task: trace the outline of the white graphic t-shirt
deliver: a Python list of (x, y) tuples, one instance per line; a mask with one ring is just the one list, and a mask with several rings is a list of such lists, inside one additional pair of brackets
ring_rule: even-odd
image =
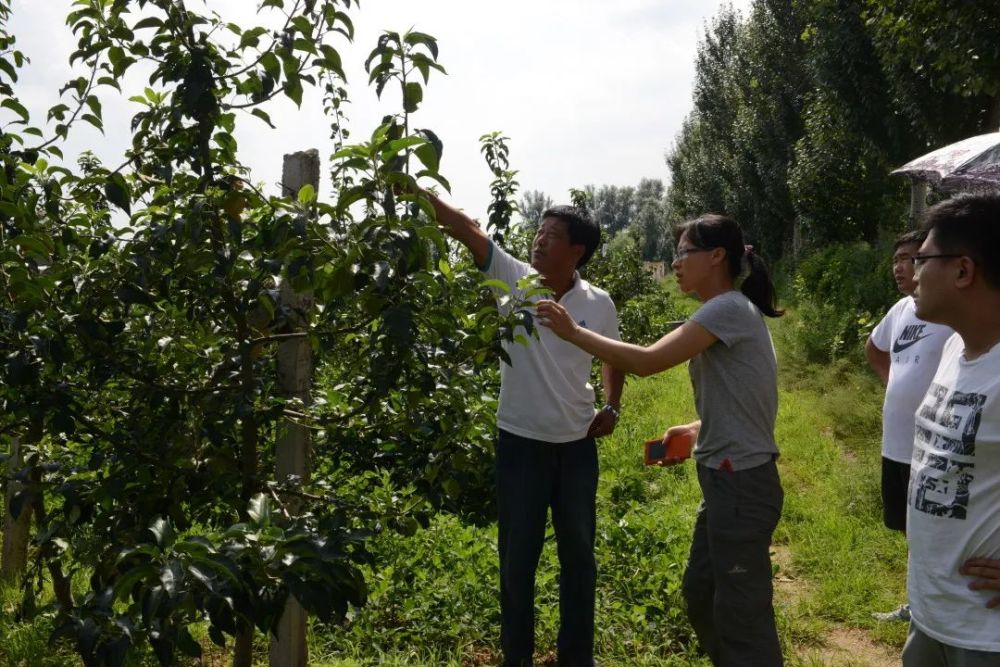
[(946, 343), (940, 365), (917, 412), (908, 498), (907, 534), (909, 546), (908, 592), (913, 623), (926, 634), (946, 644), (972, 650), (1000, 652), (1000, 609), (988, 609), (985, 605), (998, 592), (969, 590), (972, 578), (959, 573), (958, 568), (969, 558), (1000, 559), (1000, 344), (972, 361), (965, 360), (963, 339), (955, 333)]
[[(497, 412), (497, 424), (499, 428), (522, 437), (554, 443), (568, 442), (584, 438), (595, 415), (595, 394), (590, 382), (593, 356), (560, 338), (547, 327), (537, 326), (538, 338), (528, 337), (528, 345), (504, 342), (504, 349), (510, 357), (511, 365), (501, 362), (501, 386)], [(562, 297), (559, 302), (581, 326), (613, 339), (620, 340), (616, 308), (607, 292), (593, 286), (576, 274), (573, 286)], [(507, 284), (516, 298), (522, 298), (516, 285), (518, 279), (536, 272), (530, 265), (514, 258), (493, 243), (490, 256), (483, 270), (489, 277), (498, 279)], [(503, 313), (509, 308), (508, 295), (501, 291), (497, 293), (499, 307)], [(516, 333), (525, 334), (524, 330), (519, 327)], [(532, 296), (531, 302), (542, 297)]]
[(883, 407), (883, 429), (882, 456), (900, 463), (910, 463), (914, 433), (914, 415), (937, 369), (944, 343), (955, 332), (948, 326), (926, 322), (916, 317), (914, 299), (908, 296), (899, 300), (888, 312), (871, 334), (871, 341), (878, 349), (890, 353), (890, 369)]

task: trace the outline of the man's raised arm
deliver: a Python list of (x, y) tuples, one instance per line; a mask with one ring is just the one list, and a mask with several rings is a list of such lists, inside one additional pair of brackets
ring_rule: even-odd
[(446, 233), (460, 242), (468, 248), (476, 265), (481, 268), (485, 266), (490, 250), (490, 239), (474, 220), (464, 213), (451, 206), (429, 191), (424, 192), (434, 208), (438, 222)]

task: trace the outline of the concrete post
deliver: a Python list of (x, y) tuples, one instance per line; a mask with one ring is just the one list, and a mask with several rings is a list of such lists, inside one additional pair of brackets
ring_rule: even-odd
[[(283, 396), (300, 400), (304, 406), (311, 403), (312, 364), (310, 344), (307, 337), (291, 337), (280, 342), (278, 349), (278, 385)], [(270, 667), (307, 667), (308, 651), (306, 633), (306, 613), (296, 599), (289, 598), (280, 621), (276, 638), (272, 638), (269, 654)], [(282, 429), (277, 442), (276, 461), (277, 480), (284, 481), (293, 476), (306, 481), (309, 475), (310, 434), (306, 428), (287, 420)], [(318, 190), (320, 162), (318, 152), (313, 149), (284, 156), (282, 182), (283, 196), (295, 197), (303, 186), (311, 185)], [(281, 284), (281, 302), (293, 315), (293, 331), (305, 331), (308, 326), (308, 315), (312, 305), (312, 293), (295, 293), (287, 282)]]
[(915, 229), (920, 226), (926, 213), (927, 207), (927, 201), (926, 201), (928, 186), (927, 181), (914, 178), (911, 181), (911, 194), (910, 215), (908, 225), (908, 229)]

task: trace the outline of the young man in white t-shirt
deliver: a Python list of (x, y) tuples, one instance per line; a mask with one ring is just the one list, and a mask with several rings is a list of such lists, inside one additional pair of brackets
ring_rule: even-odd
[(907, 534), (910, 550), (908, 584), (912, 621), (902, 659), (904, 667), (995, 667), (1000, 664), (1000, 195), (963, 195), (936, 205), (927, 212), (928, 236), (913, 259), (916, 270), (915, 311), (921, 319), (950, 326), (957, 332), (946, 343), (939, 366), (917, 413), (908, 499)]
[[(927, 236), (925, 231), (911, 231), (900, 236), (894, 244), (893, 275), (898, 288), (905, 296), (896, 303), (874, 329), (866, 344), (865, 351), (868, 362), (886, 385), (883, 413), (881, 489), (884, 525), (889, 529), (905, 532), (907, 495), (914, 434), (914, 415), (937, 369), (944, 343), (954, 332), (947, 326), (925, 322), (917, 317), (912, 296), (915, 286), (912, 259)], [(904, 604), (892, 611), (873, 614), (876, 619), (910, 621), (909, 605)]]
[[(551, 507), (560, 564), (560, 628), (557, 645), (559, 664), (568, 667), (591, 667), (593, 663), (594, 608), (596, 581), (595, 542), (598, 465), (595, 438), (611, 434), (617, 421), (624, 374), (605, 364), (601, 375), (607, 403), (599, 412), (594, 409), (594, 392), (589, 382), (593, 357), (555, 335), (543, 326), (527, 346), (515, 343), (503, 346), (512, 364), (501, 364), (501, 386), (497, 414), (499, 433), (497, 452), (498, 545), (500, 562), (501, 636), (505, 666), (532, 666), (534, 647), (534, 575), (543, 544), (548, 511)], [(427, 192), (443, 230), (469, 248), (476, 264), (489, 276), (505, 282), (517, 296), (519, 278), (537, 273), (541, 282), (581, 325), (618, 340), (619, 336), (616, 310), (608, 294), (583, 280), (577, 271), (589, 259), (600, 242), (600, 228), (575, 207), (559, 206), (545, 210), (532, 245), (531, 264), (519, 261), (494, 244), (474, 220)], [(508, 308), (506, 295), (497, 294), (499, 309)]]

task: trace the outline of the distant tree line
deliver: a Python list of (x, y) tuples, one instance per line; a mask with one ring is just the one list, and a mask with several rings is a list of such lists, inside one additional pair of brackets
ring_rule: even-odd
[[(671, 182), (645, 179), (636, 187), (590, 186), (572, 192), (574, 201), (588, 207), (610, 239), (605, 266), (595, 266), (596, 280), (617, 276), (627, 261), (672, 259), (671, 224), (708, 212), (722, 212), (737, 218), (760, 253), (781, 267), (787, 296), (797, 303), (801, 318), (797, 340), (807, 360), (823, 361), (856, 354), (874, 322), (896, 295), (888, 271), (887, 242), (908, 225), (908, 181), (889, 172), (920, 155), (970, 136), (1000, 129), (1000, 2), (955, 0), (754, 0), (746, 16), (728, 6), (707, 24), (697, 52), (693, 107), (666, 156)], [(528, 232), (551, 200), (541, 192), (526, 192), (519, 205)]]
[[(654, 261), (669, 260), (672, 256), (672, 242), (670, 238), (670, 219), (666, 188), (660, 179), (642, 179), (637, 186), (587, 185), (582, 189), (573, 191), (575, 200), (588, 209), (605, 234), (605, 240), (616, 239), (616, 245), (634, 245), (643, 261)], [(541, 215), (545, 209), (553, 205), (553, 200), (541, 191), (526, 191), (518, 204), (523, 226), (528, 230), (536, 228)]]
[[(736, 216), (768, 260), (776, 261), (796, 251), (810, 252), (836, 244), (862, 241), (875, 244), (905, 227), (909, 200), (906, 179), (890, 175), (891, 170), (928, 151), (972, 135), (1000, 130), (1000, 3), (956, 0), (755, 0), (747, 16), (727, 6), (707, 26), (697, 54), (693, 107), (666, 158), (672, 177), (666, 188), (660, 180), (643, 179), (638, 186), (592, 185), (582, 189), (593, 213), (610, 238), (624, 231), (640, 247), (643, 260), (671, 259), (670, 224), (711, 210)], [(544, 193), (528, 191), (519, 203), (523, 218), (530, 227), (551, 200)]]
[(727, 7), (708, 25), (697, 55), (694, 106), (666, 159), (672, 174), (667, 203), (675, 216), (683, 218), (709, 210), (727, 212), (739, 219), (770, 259), (778, 259), (794, 249), (809, 251), (836, 243), (875, 242), (905, 225), (907, 200), (905, 179), (888, 175), (891, 170), (932, 149), (1000, 126), (1000, 3), (947, 0), (755, 0), (747, 17)]

